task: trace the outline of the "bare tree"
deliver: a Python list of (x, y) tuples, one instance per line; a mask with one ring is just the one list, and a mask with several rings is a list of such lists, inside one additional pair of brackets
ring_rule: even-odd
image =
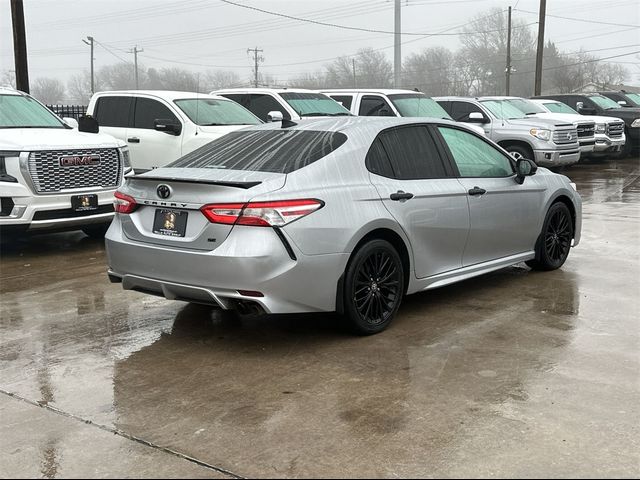
[(340, 57), (326, 67), (326, 83), (333, 88), (342, 88), (365, 87), (390, 88), (392, 84), (393, 72), (391, 63), (387, 58), (385, 54), (370, 48), (366, 48), (358, 51), (355, 58), (347, 57)]
[(331, 86), (328, 82), (326, 73), (321, 70), (317, 70), (319, 71), (307, 73), (300, 76), (289, 81), (289, 83), (292, 87), (312, 89), (319, 89), (330, 88)]
[(11, 70), (5, 70), (2, 75), (0, 79), (0, 86), (8, 86), (12, 88), (16, 88), (16, 84), (15, 71)]
[(417, 88), (428, 95), (448, 95), (454, 93), (455, 89), (456, 66), (454, 62), (454, 56), (447, 48), (441, 47), (434, 47), (422, 50), (420, 53), (409, 55), (405, 61), (402, 68), (403, 76), (403, 85), (407, 88)]
[(59, 104), (63, 102), (65, 98), (65, 86), (61, 81), (57, 79), (41, 77), (34, 80), (31, 85), (31, 94), (40, 101), (46, 104)]
[[(79, 74), (73, 75), (67, 82), (67, 96), (69, 102), (83, 105), (87, 105), (91, 97), (91, 80), (90, 73), (86, 70)], [(99, 77), (95, 77), (95, 90), (100, 91), (104, 89)]]
[(202, 76), (201, 87), (201, 91), (208, 93), (208, 92), (219, 89), (237, 87), (243, 84), (239, 76), (236, 72), (227, 70), (214, 70), (212, 71), (208, 71)]
[[(101, 89), (108, 90), (124, 90), (136, 88), (135, 79), (134, 64), (129, 62), (118, 63), (104, 66), (99, 69), (97, 75), (100, 79), (102, 85)], [(142, 88), (146, 82), (146, 71), (139, 63), (138, 68), (138, 72), (140, 88)]]

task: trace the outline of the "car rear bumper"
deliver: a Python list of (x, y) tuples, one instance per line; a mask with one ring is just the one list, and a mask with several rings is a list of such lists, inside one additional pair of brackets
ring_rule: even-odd
[(199, 251), (173, 248), (133, 241), (124, 236), (120, 223), (116, 218), (106, 235), (106, 246), (111, 280), (122, 283), (123, 288), (162, 296), (168, 299), (181, 300), (218, 306), (223, 309), (241, 309), (252, 304), (266, 313), (289, 313), (334, 311), (336, 307), (336, 294), (338, 281), (345, 269), (349, 254), (303, 255), (293, 243), (289, 242), (289, 251), (279, 236), (270, 228), (236, 226), (222, 244), (213, 251)]

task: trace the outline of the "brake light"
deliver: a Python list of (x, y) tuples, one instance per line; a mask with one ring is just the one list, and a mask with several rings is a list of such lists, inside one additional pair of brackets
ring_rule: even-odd
[(232, 225), (260, 226), (264, 227), (275, 226), (283, 226), (316, 211), (324, 206), (324, 202), (316, 199), (301, 199), (295, 200), (272, 201), (225, 204), (210, 204), (202, 207), (201, 211), (210, 222)]
[(115, 212), (123, 214), (129, 214), (133, 212), (138, 206), (134, 198), (128, 195), (122, 193), (117, 190), (114, 195), (115, 197), (114, 202), (114, 206)]

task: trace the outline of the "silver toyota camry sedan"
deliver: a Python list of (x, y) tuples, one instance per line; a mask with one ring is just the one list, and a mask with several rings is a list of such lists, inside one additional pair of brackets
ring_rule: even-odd
[(228, 134), (162, 168), (130, 178), (116, 194), (116, 216), (106, 236), (110, 279), (126, 288), (173, 299), (254, 313), (340, 312), (359, 334), (379, 333), (391, 323), (404, 295), (436, 288), (521, 262), (537, 270), (554, 270), (563, 265), (571, 247), (579, 243), (581, 227), (581, 200), (569, 178), (538, 167), (530, 160), (514, 160), (502, 148), (462, 125), (444, 120), (412, 118), (363, 118), (353, 117), (264, 124)]

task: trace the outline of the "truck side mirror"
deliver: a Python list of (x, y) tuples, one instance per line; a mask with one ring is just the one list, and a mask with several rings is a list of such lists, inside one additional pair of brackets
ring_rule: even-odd
[(468, 121), (471, 123), (480, 123), (482, 124), (489, 123), (488, 121), (481, 112), (470, 112), (468, 116)]
[(628, 106), (627, 102), (623, 100), (619, 100), (617, 103), (621, 106), (623, 107), (627, 107)]
[(278, 111), (270, 111), (267, 116), (267, 122), (277, 122), (282, 121), (284, 117), (282, 112)]
[(99, 125), (96, 119), (89, 115), (84, 115), (78, 118), (78, 131), (88, 133), (99, 133)]
[(154, 129), (157, 131), (165, 132), (165, 133), (177, 136), (180, 135), (182, 128), (182, 124), (178, 123), (171, 119), (154, 119)]

